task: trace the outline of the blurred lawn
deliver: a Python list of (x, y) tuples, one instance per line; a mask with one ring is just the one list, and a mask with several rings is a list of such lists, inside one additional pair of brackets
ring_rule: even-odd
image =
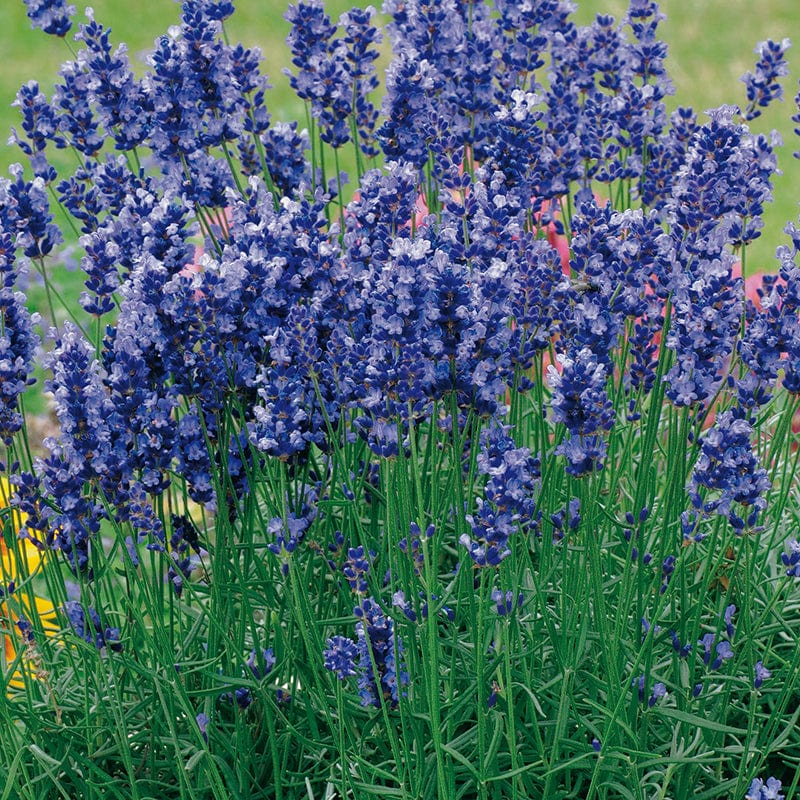
[[(785, 241), (782, 229), (787, 219), (796, 220), (800, 195), (800, 162), (790, 156), (793, 150), (800, 149), (800, 139), (793, 135), (790, 117), (800, 75), (800, 2), (793, 0), (663, 0), (662, 9), (668, 17), (661, 30), (670, 48), (669, 68), (676, 87), (676, 96), (670, 99), (670, 107), (688, 104), (701, 111), (724, 102), (745, 104), (744, 86), (738, 81), (741, 74), (752, 67), (756, 42), (768, 38), (796, 37), (796, 47), (788, 52), (792, 72), (785, 83), (787, 98), (751, 124), (756, 131), (779, 130), (786, 144), (778, 153), (783, 174), (776, 183), (776, 203), (767, 213), (767, 229), (748, 255), (748, 271), (773, 267), (774, 246)], [(0, 138), (17, 122), (16, 109), (9, 108), (20, 85), (30, 79), (37, 79), (48, 94), (54, 83), (60, 63), (71, 57), (67, 44), (29, 28), (22, 0), (0, 0), (0, 53), (3, 65), (0, 75)], [(304, 119), (302, 107), (294, 100), (281, 69), (288, 64), (284, 42), (288, 27), (283, 18), (287, 0), (237, 0), (237, 12), (226, 24), (230, 38), (263, 49), (265, 69), (275, 87), (267, 99), (274, 119)], [(128, 0), (93, 0), (96, 20), (112, 26), (114, 42), (126, 41), (135, 64), (167, 27), (178, 22), (179, 5), (171, 0), (149, 0), (145, 3), (133, 3)], [(587, 23), (598, 10), (621, 17), (628, 5), (622, 0), (593, 0), (579, 3), (579, 20)], [(0, 146), (0, 174), (5, 174), (9, 164), (20, 159), (14, 148)], [(346, 0), (328, 0), (327, 7), (333, 17), (354, 4)], [(358, 0), (354, 5), (367, 6), (370, 0)], [(82, 10), (81, 0), (72, 0)]]

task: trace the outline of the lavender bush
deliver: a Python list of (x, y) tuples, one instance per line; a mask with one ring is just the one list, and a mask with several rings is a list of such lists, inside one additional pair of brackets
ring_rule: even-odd
[[(234, 9), (228, 0), (183, 0), (180, 23), (158, 39), (142, 75), (91, 12), (79, 23), (65, 2), (25, 0), (33, 25), (75, 44), (49, 99), (33, 81), (19, 89), (20, 124), (10, 137), (26, 163), (0, 182), (0, 426), (4, 447), (0, 726), (1, 798), (549, 798), (793, 798), (800, 780), (800, 546), (796, 537), (800, 361), (800, 230), (790, 223), (773, 273), (748, 277), (747, 246), (758, 237), (777, 164), (772, 137), (749, 128), (761, 108), (780, 96), (788, 41), (763, 43), (737, 105), (667, 114), (663, 100), (671, 91), (655, 2), (632, 0), (627, 16), (576, 27), (563, 0), (386, 0), (383, 11), (393, 54), (378, 109), (379, 30), (374, 9), (354, 8), (333, 23), (318, 0), (289, 6), (292, 87), (309, 110), (305, 126), (272, 120), (257, 51), (228, 43), (223, 25)], [(42, 443), (30, 438), (24, 399), (45, 389), (58, 424)], [(76, 252), (86, 283), (80, 299), (62, 296), (57, 278), (66, 251)], [(32, 315), (22, 291), (30, 274), (43, 280), (50, 306)], [(76, 169), (58, 175), (51, 155), (71, 150)]]

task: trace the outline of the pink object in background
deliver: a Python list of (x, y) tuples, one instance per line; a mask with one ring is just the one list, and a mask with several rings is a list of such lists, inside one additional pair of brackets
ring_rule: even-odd
[[(566, 235), (557, 231), (556, 219), (559, 215), (555, 200), (550, 200), (550, 215), (552, 218), (547, 224), (545, 228), (547, 239), (551, 246), (558, 251), (561, 262), (563, 275), (570, 276), (570, 249), (569, 242)], [(537, 221), (541, 219), (543, 212), (539, 212), (536, 216)]]
[[(758, 291), (763, 285), (764, 272), (757, 272), (745, 278), (745, 294), (747, 298), (751, 300), (759, 310), (761, 307)], [(742, 277), (742, 267), (741, 262), (736, 262), (732, 269), (732, 275), (733, 279)]]
[[(229, 234), (232, 223), (232, 216), (230, 208), (227, 207), (223, 209), (213, 209), (207, 214), (211, 219), (212, 224), (219, 228), (223, 240), (229, 239)], [(200, 262), (205, 250), (204, 244), (195, 245), (193, 259), (191, 263), (184, 266), (178, 274), (184, 277), (191, 277), (195, 274), (202, 272), (203, 268)]]

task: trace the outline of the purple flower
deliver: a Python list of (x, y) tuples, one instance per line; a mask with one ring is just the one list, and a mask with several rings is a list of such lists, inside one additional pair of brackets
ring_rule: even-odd
[(762, 108), (768, 106), (774, 99), (782, 99), (783, 91), (779, 79), (789, 74), (788, 66), (784, 56), (786, 50), (791, 46), (790, 39), (784, 39), (780, 42), (769, 40), (760, 42), (756, 47), (754, 52), (760, 57), (753, 72), (748, 72), (742, 76), (741, 81), (746, 84), (748, 105), (743, 114), (743, 118), (748, 121), (760, 116)]
[(171, 514), (172, 532), (169, 543), (169, 549), (170, 563), (167, 576), (178, 598), (182, 595), (184, 580), (189, 579), (198, 562), (191, 555), (191, 549), (200, 554), (199, 533), (190, 518), (184, 515)]
[(84, 43), (85, 49), (79, 52), (79, 61), (88, 76), (88, 98), (96, 108), (99, 121), (104, 129), (114, 139), (117, 150), (128, 151), (141, 144), (149, 133), (149, 124), (152, 113), (151, 101), (141, 83), (135, 79), (129, 63), (125, 46), (121, 45), (112, 53), (109, 30), (96, 22), (87, 8), (88, 23), (80, 25), (76, 40)]
[(733, 624), (733, 617), (736, 613), (737, 609), (735, 604), (730, 604), (724, 609), (723, 620), (725, 622), (728, 639), (733, 639), (735, 631), (735, 628)]
[(648, 699), (648, 706), (653, 707), (659, 699), (665, 698), (667, 691), (665, 685), (660, 682), (656, 682), (653, 687), (650, 697)]
[(383, 113), (385, 122), (379, 134), (384, 151), (389, 158), (405, 158), (420, 166), (426, 162), (428, 151), (438, 152), (446, 148), (461, 151), (465, 145), (474, 146), (479, 158), (486, 143), (495, 97), (493, 82), (496, 49), (500, 47), (489, 13), (488, 3), (453, 3), (440, 0), (413, 4), (412, 10), (404, 3), (391, 0), (383, 9), (393, 17), (388, 30), (395, 56), (387, 74)]
[(751, 135), (745, 126), (733, 120), (739, 109), (725, 105), (709, 112), (710, 122), (694, 129), (686, 145), (685, 158), (677, 168), (666, 210), (675, 251), (674, 262), (681, 267), (674, 270), (669, 282), (672, 299), (672, 324), (666, 339), (666, 346), (676, 353), (676, 361), (667, 376), (667, 396), (677, 405), (707, 404), (725, 377), (741, 323), (743, 292), (731, 275), (735, 258), (729, 249), (749, 242), (758, 237), (764, 204), (772, 198), (771, 181), (776, 169), (775, 157), (770, 144), (764, 137)]
[(744, 800), (784, 800), (784, 795), (779, 793), (782, 785), (781, 781), (773, 777), (769, 777), (766, 782), (759, 778), (754, 778), (745, 796)]
[(103, 376), (100, 364), (96, 361), (94, 349), (72, 323), (67, 323), (46, 363), (54, 375), (45, 385), (52, 394), (61, 429), (60, 453), (87, 477), (103, 477), (107, 471), (117, 472), (119, 467), (114, 449), (113, 428), (117, 422), (114, 409), (103, 385)]
[(305, 371), (294, 366), (278, 363), (263, 369), (256, 382), (260, 402), (254, 408), (255, 420), (250, 427), (250, 442), (262, 452), (284, 459), (307, 449), (311, 437), (309, 429), (312, 422), (310, 411), (313, 404), (313, 388)]
[(203, 738), (206, 743), (208, 742), (207, 727), (208, 729), (209, 720), (206, 714), (202, 713), (196, 714), (196, 723), (201, 734)]
[(89, 607), (87, 611), (79, 601), (68, 601), (61, 607), (70, 623), (75, 634), (88, 643), (93, 644), (99, 651), (106, 647), (115, 652), (121, 652), (123, 648), (119, 629), (104, 626), (98, 613), (94, 608)]
[(506, 427), (495, 423), (481, 434), (481, 447), (478, 457), (478, 469), (489, 477), (485, 489), (485, 499), (478, 497), (476, 513), (466, 516), (472, 532), (462, 534), (459, 540), (468, 550), (473, 562), (479, 566), (496, 566), (511, 553), (507, 543), (514, 532), (527, 530), (536, 523), (534, 491), (540, 475), (538, 459), (532, 456), (527, 448), (518, 448)]
[(357, 644), (347, 637), (337, 635), (329, 638), (327, 642), (327, 647), (323, 652), (324, 664), (325, 668), (335, 673), (340, 681), (357, 674), (356, 665), (356, 659), (358, 655)]
[(772, 199), (771, 180), (778, 167), (771, 144), (764, 136), (752, 136), (747, 127), (736, 120), (739, 109), (734, 106), (721, 106), (708, 112), (710, 121), (695, 130), (688, 144), (684, 163), (678, 168), (668, 208), (671, 225), (670, 233), (676, 244), (679, 260), (688, 264), (695, 280), (703, 274), (698, 270), (704, 260), (712, 262), (722, 255), (726, 244), (747, 243), (758, 236), (764, 204)]
[(762, 661), (757, 661), (754, 668), (754, 688), (760, 688), (763, 682), (771, 677), (772, 673), (763, 665)]
[(367, 156), (375, 156), (379, 153), (374, 143), (374, 136), (378, 113), (369, 98), (369, 93), (379, 87), (374, 64), (379, 54), (376, 46), (382, 41), (382, 34), (372, 23), (375, 11), (370, 5), (367, 9), (354, 8), (344, 13), (339, 21), (345, 33), (344, 40), (346, 59), (346, 69), (353, 86), (355, 124), (361, 149)]
[[(667, 692), (665, 685), (660, 682), (656, 682), (653, 686), (650, 696), (646, 699), (649, 707), (653, 707), (658, 700), (666, 696)], [(637, 693), (639, 701), (644, 703), (646, 695), (646, 676), (643, 674), (632, 679), (631, 686)]]
[(663, 561), (661, 569), (662, 580), (660, 588), (660, 593), (664, 593), (668, 586), (675, 568), (675, 563), (676, 559), (674, 555), (669, 555)]
[(800, 542), (796, 537), (792, 537), (787, 540), (786, 545), (787, 552), (781, 553), (781, 561), (787, 567), (786, 572), (787, 576), (794, 577), (800, 577)]
[(680, 658), (687, 658), (692, 649), (692, 645), (689, 643), (682, 645), (675, 631), (671, 630), (670, 635), (673, 648), (678, 654)]
[(543, 57), (548, 41), (547, 34), (565, 28), (570, 10), (569, 5), (559, 0), (548, 0), (544, 2), (521, 4), (515, 0), (496, 0), (495, 6), (499, 15), (498, 25), (503, 44), (499, 47), (501, 61), (497, 69), (502, 87), (507, 90), (516, 87), (522, 88), (533, 81), (532, 77), (545, 63)]
[[(361, 44), (370, 53), (368, 41), (361, 42), (359, 22), (352, 22), (346, 17), (344, 21), (350, 28), (347, 42), (332, 38), (338, 28), (331, 23), (320, 0), (302, 0), (296, 5), (290, 5), (284, 17), (292, 26), (287, 41), (293, 56), (292, 64), (299, 69), (297, 75), (286, 69), (290, 84), (300, 98), (310, 102), (312, 116), (318, 121), (320, 138), (334, 147), (340, 147), (352, 138), (348, 120), (353, 111), (354, 90), (359, 91), (362, 76), (357, 72), (366, 66), (364, 51), (356, 52)], [(363, 104), (365, 98), (360, 91), (358, 96)], [(364, 108), (367, 116), (372, 118), (371, 112)]]
[(487, 707), (491, 709), (496, 706), (500, 688), (496, 681), (493, 680), (491, 690), (487, 698)]
[(704, 513), (714, 512), (728, 518), (735, 530), (742, 531), (745, 523), (734, 504), (745, 508), (748, 514), (748, 522), (766, 507), (765, 495), (770, 486), (766, 470), (760, 466), (751, 442), (753, 427), (749, 412), (744, 409), (735, 407), (724, 411), (717, 416), (714, 426), (704, 433), (700, 441), (701, 452), (694, 468), (688, 490), (693, 506)]
[(35, 633), (29, 620), (22, 617), (17, 620), (16, 624), (25, 643), (29, 645), (33, 644), (35, 639)]
[[(210, 176), (216, 172), (218, 181), (232, 185), (233, 179), (224, 160), (203, 158), (209, 148), (235, 141), (245, 132), (262, 133), (267, 123), (263, 103), (264, 78), (259, 74), (260, 53), (224, 44), (220, 39), (221, 21), (226, 9), (198, 0), (184, 0), (179, 28), (160, 38), (151, 57), (153, 71), (147, 82), (146, 107), (152, 109), (148, 122), (148, 142), (159, 160), (175, 180), (183, 180), (183, 171), (174, 167), (183, 158), (203, 166), (203, 172)], [(186, 187), (193, 196), (202, 197), (204, 187), (196, 182), (202, 175), (194, 174), (194, 185)]]
[(521, 591), (515, 596), (512, 591), (503, 592), (499, 589), (494, 589), (491, 593), (491, 600), (495, 604), (497, 612), (499, 616), (509, 616), (517, 609), (522, 607), (524, 600), (524, 596)]
[(711, 633), (707, 633), (697, 642), (703, 649), (702, 657), (704, 665), (708, 665), (711, 659), (712, 649), (715, 639), (715, 634)]
[(253, 700), (253, 696), (251, 690), (246, 687), (239, 687), (232, 693), (225, 694), (225, 699), (227, 699), (231, 702), (235, 702), (238, 707), (242, 710), (247, 709), (251, 704)]
[[(418, 617), (413, 607), (406, 599), (405, 593), (400, 589), (392, 594), (392, 606), (395, 608), (399, 608), (407, 619), (411, 622), (416, 622)], [(423, 617), (427, 617), (427, 603), (424, 603), (422, 609)]]
[(366, 552), (363, 544), (355, 548), (349, 548), (347, 552), (347, 559), (342, 567), (342, 571), (352, 591), (358, 594), (366, 594), (368, 588), (367, 579), (370, 569), (371, 563), (375, 556), (373, 551)]
[(17, 107), (22, 115), (22, 128), (26, 139), (21, 138), (13, 127), (9, 143), (16, 143), (29, 159), (34, 175), (41, 178), (47, 183), (55, 179), (56, 175), (54, 168), (49, 164), (45, 155), (46, 146), (50, 141), (58, 147), (64, 146), (65, 142), (58, 134), (58, 122), (56, 110), (47, 100), (36, 81), (29, 81), (20, 88), (12, 106)]
[(567, 470), (576, 477), (602, 468), (606, 449), (599, 434), (610, 430), (614, 423), (615, 416), (612, 404), (606, 390), (607, 369), (589, 348), (583, 348), (572, 356), (564, 355), (559, 357), (563, 368), (561, 372), (551, 365), (548, 369), (548, 380), (553, 390), (551, 402), (553, 421), (565, 425), (568, 434), (566, 439), (556, 448), (555, 453), (566, 457), (568, 463)]
[(259, 658), (255, 649), (253, 649), (245, 663), (255, 680), (259, 681), (268, 676), (275, 665), (276, 659), (272, 648), (262, 649)]
[(706, 259), (694, 257), (696, 278), (682, 271), (674, 277), (672, 324), (666, 338), (666, 346), (675, 352), (676, 360), (666, 376), (668, 397), (675, 405), (692, 407), (700, 404), (704, 406), (718, 389), (727, 366), (741, 319), (741, 293), (731, 275), (733, 257), (724, 252), (717, 257)]
[[(54, 376), (45, 385), (53, 393), (56, 411), (61, 427), (60, 438), (47, 440), (52, 454), (38, 464), (43, 490), (52, 502), (46, 512), (49, 530), (48, 542), (62, 551), (75, 571), (87, 572), (90, 543), (99, 531), (100, 521), (107, 513), (96, 492), (101, 485), (105, 489), (107, 501), (121, 508), (127, 507), (127, 501), (119, 495), (129, 476), (128, 463), (117, 434), (119, 421), (104, 388), (101, 368), (94, 358), (94, 350), (75, 327), (68, 323), (54, 350), (49, 354), (46, 363), (52, 370)], [(95, 491), (88, 493), (84, 490), (86, 481), (91, 481)]]
[(235, 9), (232, 0), (201, 0), (202, 10), (207, 17), (214, 20), (223, 21), (232, 15)]
[(644, 617), (640, 619), (642, 631), (642, 640), (644, 641), (652, 628), (654, 635), (658, 635), (660, 633), (661, 629), (659, 625), (654, 626)]
[(554, 422), (563, 424), (571, 434), (578, 436), (590, 435), (610, 428), (614, 421), (614, 412), (605, 390), (606, 376), (606, 369), (587, 347), (575, 353), (574, 357), (565, 355), (560, 358), (562, 369), (561, 373), (551, 365), (548, 371), (548, 380), (553, 391), (552, 405)]
[(399, 703), (402, 685), (408, 681), (408, 676), (402, 668), (402, 644), (394, 629), (394, 622), (382, 610), (373, 598), (364, 598), (353, 611), (357, 618), (356, 627), (357, 640), (356, 645), (359, 657), (358, 668), (359, 677), (358, 682), (362, 705), (380, 707), (383, 701), (393, 708)]
[(310, 141), (306, 130), (298, 131), (296, 122), (288, 123), (277, 122), (261, 135), (268, 172), (275, 187), (280, 195), (290, 197), (302, 189), (310, 187), (311, 183), (310, 165), (305, 153), (310, 148)]
[(580, 507), (580, 498), (575, 497), (571, 499), (567, 505), (563, 506), (556, 512), (551, 515), (550, 520), (553, 526), (553, 542), (561, 541), (564, 537), (566, 530), (573, 531), (577, 530), (580, 525), (581, 520)]
[(714, 660), (711, 664), (711, 670), (718, 670), (722, 665), (725, 660), (728, 660), (734, 657), (734, 652), (729, 642), (725, 641), (717, 643), (715, 650), (716, 652), (716, 656)]
[(96, 156), (102, 148), (106, 137), (91, 101), (90, 90), (91, 78), (83, 60), (65, 62), (59, 73), (61, 82), (56, 85), (53, 95), (53, 104), (58, 110), (59, 132), (66, 143), (87, 158)]
[(508, 298), (508, 308), (515, 322), (515, 328), (509, 348), (514, 362), (520, 372), (527, 372), (532, 365), (535, 354), (548, 348), (558, 328), (558, 316), (563, 304), (567, 282), (561, 270), (561, 260), (558, 252), (546, 239), (539, 239), (529, 232), (524, 232), (510, 242), (518, 244), (518, 249), (510, 249), (507, 256), (513, 281)]
[(48, 34), (64, 37), (71, 27), (70, 17), (75, 14), (75, 7), (67, 4), (64, 0), (24, 0), (27, 10), (27, 15), (33, 28), (39, 28)]
[(390, 160), (407, 160), (419, 168), (428, 160), (429, 152), (425, 142), (432, 139), (432, 118), (433, 112), (432, 99), (438, 79), (437, 70), (426, 60), (420, 60), (413, 51), (401, 51), (396, 55), (387, 69), (385, 87), (386, 92), (383, 104), (384, 122), (376, 134), (386, 157)]
[(664, 135), (650, 146), (650, 159), (642, 180), (642, 202), (649, 207), (662, 207), (670, 196), (679, 166), (683, 163), (689, 143), (698, 126), (695, 112), (690, 108), (678, 108), (671, 114), (669, 126)]
[(14, 435), (23, 428), (23, 420), (19, 405), (20, 398), (27, 388), (35, 382), (32, 376), (35, 353), (40, 343), (33, 326), (38, 320), (38, 315), (31, 315), (26, 306), (24, 294), (14, 292), (8, 284), (13, 284), (14, 276), (13, 270), (0, 270), (5, 285), (0, 287), (0, 377), (0, 439), (7, 446), (11, 445)]
[(284, 571), (288, 571), (288, 560), (302, 541), (308, 529), (316, 517), (318, 509), (316, 504), (317, 496), (315, 489), (304, 485), (302, 497), (298, 498), (296, 502), (296, 507), (292, 510), (293, 503), (287, 498), (286, 503), (289, 510), (284, 517), (273, 517), (267, 524), (267, 533), (272, 540), (268, 545), (268, 549), (282, 559)]
[(398, 548), (409, 557), (413, 565), (414, 573), (420, 575), (424, 566), (424, 553), (422, 545), (422, 537), (429, 539), (435, 534), (435, 526), (431, 524), (425, 529), (424, 535), (417, 523), (412, 521), (410, 525), (409, 537), (403, 537), (398, 543)]
[(60, 230), (53, 222), (46, 186), (42, 178), (38, 177), (29, 182), (24, 179), (23, 170), (20, 164), (14, 164), (8, 168), (13, 180), (0, 178), (0, 222), (4, 231), (13, 235), (15, 247), (21, 248), (25, 257), (38, 259), (49, 254), (63, 239)]

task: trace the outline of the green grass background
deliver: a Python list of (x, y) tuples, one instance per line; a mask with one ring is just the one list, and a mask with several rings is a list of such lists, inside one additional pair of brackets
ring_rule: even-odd
[[(800, 195), (800, 162), (790, 154), (800, 148), (800, 139), (793, 134), (791, 121), (800, 73), (800, 2), (793, 0), (665, 0), (661, 7), (667, 17), (660, 30), (670, 49), (668, 65), (677, 91), (669, 106), (690, 105), (700, 111), (725, 102), (745, 104), (744, 87), (738, 79), (755, 61), (753, 50), (758, 41), (768, 38), (795, 38), (795, 48), (789, 50), (791, 73), (785, 82), (786, 100), (775, 105), (751, 124), (754, 131), (778, 130), (785, 142), (778, 155), (783, 174), (776, 182), (776, 203), (767, 213), (767, 228), (748, 256), (748, 271), (775, 268), (774, 248), (787, 240), (782, 230), (787, 219), (796, 220)], [(71, 56), (66, 43), (30, 29), (22, 0), (0, 0), (0, 136), (3, 140), (17, 120), (16, 109), (10, 107), (19, 85), (36, 78), (47, 93), (52, 88), (60, 64)], [(231, 39), (262, 48), (265, 70), (274, 86), (267, 100), (274, 119), (304, 119), (303, 107), (295, 100), (281, 71), (289, 62), (284, 41), (289, 28), (283, 17), (288, 0), (238, 0), (236, 14), (225, 24)], [(93, 0), (95, 18), (112, 28), (114, 42), (126, 41), (134, 63), (139, 63), (156, 38), (179, 19), (179, 4), (171, 0), (147, 0), (143, 3), (132, 3), (128, 0)], [(597, 11), (621, 17), (627, 8), (625, 0), (594, 0), (579, 3), (578, 21), (589, 22)], [(0, 174), (5, 174), (9, 164), (21, 158), (15, 148), (0, 146)], [(328, 0), (327, 7), (333, 17), (354, 4), (345, 0)], [(79, 8), (78, 18), (83, 17), (83, 4), (73, 1)], [(356, 0), (355, 5), (366, 6), (369, 0)]]

